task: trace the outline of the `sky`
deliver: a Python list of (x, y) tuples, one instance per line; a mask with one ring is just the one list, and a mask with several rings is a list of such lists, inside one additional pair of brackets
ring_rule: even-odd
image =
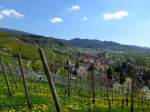
[(117, 42), (122, 44), (137, 45), (146, 47), (150, 47), (150, 0), (0, 0), (0, 27), (4, 28), (8, 28), (20, 30), (36, 34), (70, 40), (68, 39), (77, 38), (98, 39), (104, 41), (104, 40)]

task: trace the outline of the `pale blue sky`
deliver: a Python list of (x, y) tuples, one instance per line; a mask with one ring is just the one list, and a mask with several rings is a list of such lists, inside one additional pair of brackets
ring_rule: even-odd
[(86, 38), (104, 40), (113, 41), (125, 44), (137, 45), (150, 47), (150, 0), (0, 0), (0, 27), (10, 28), (15, 29), (22, 30), (24, 31), (47, 36), (52, 36), (58, 38), (70, 39), (78, 37), (79, 38)]

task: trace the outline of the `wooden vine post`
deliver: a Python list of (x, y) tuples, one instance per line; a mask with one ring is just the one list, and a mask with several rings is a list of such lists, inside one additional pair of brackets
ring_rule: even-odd
[(95, 90), (94, 77), (94, 64), (92, 62), (92, 68), (93, 68), (91, 72), (92, 72), (92, 93), (93, 95), (92, 94), (93, 98), (93, 103), (95, 103)]
[(108, 102), (108, 112), (111, 112), (111, 103), (109, 99)]
[(5, 79), (8, 91), (9, 96), (12, 96), (12, 94), (9, 83), (8, 79), (5, 68), (3, 62), (2, 57), (0, 57), (1, 64), (3, 72)]
[(124, 111), (124, 99), (122, 99), (122, 112)]
[(17, 83), (14, 77), (12, 69), (10, 65), (8, 64), (7, 64), (9, 71), (11, 75), (12, 79), (15, 84), (15, 85), (17, 89)]
[(20, 67), (22, 78), (22, 82), (24, 87), (25, 93), (27, 100), (27, 102), (29, 109), (32, 109), (32, 103), (31, 98), (30, 98), (28, 89), (27, 84), (25, 77), (25, 74), (23, 68), (22, 59), (20, 53), (19, 56), (19, 61)]
[(67, 61), (66, 65), (67, 64), (68, 77), (68, 88), (67, 93), (69, 97), (70, 95), (70, 88), (71, 82), (70, 84), (71, 79), (70, 81), (71, 78), (70, 73), (70, 61), (68, 57)]
[(90, 72), (91, 70), (92, 78), (92, 89), (91, 87), (92, 91), (93, 103), (95, 103), (95, 90), (94, 77), (94, 63), (92, 61), (92, 63), (88, 69)]
[(134, 77), (135, 79), (134, 75), (136, 75), (136, 66), (135, 68), (132, 64), (131, 68), (132, 70), (131, 71), (132, 75), (131, 73), (132, 77), (132, 81), (131, 90), (131, 108), (130, 112), (134, 112), (134, 91), (135, 93), (134, 89), (135, 90), (134, 86), (135, 82)]
[(132, 74), (132, 79), (131, 92), (131, 112), (133, 112), (133, 108), (134, 102), (133, 103), (134, 91), (134, 76)]
[(47, 60), (44, 54), (44, 52), (42, 48), (40, 48), (39, 51), (40, 55), (44, 68), (47, 79), (49, 84), (50, 90), (51, 90), (55, 105), (57, 112), (62, 112), (58, 98), (55, 87), (53, 81), (52, 75), (50, 70), (48, 66)]

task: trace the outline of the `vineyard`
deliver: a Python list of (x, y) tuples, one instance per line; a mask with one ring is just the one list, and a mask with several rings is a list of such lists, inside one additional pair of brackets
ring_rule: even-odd
[(150, 30), (150, 14), (148, 13), (150, 9), (150, 0), (0, 0), (0, 112), (150, 112)]
[(132, 86), (125, 89), (124, 87), (117, 83), (112, 86), (111, 87), (109, 82), (105, 84), (96, 80), (104, 75), (96, 76), (93, 70), (94, 63), (92, 63), (88, 73), (89, 78), (84, 78), (80, 76), (76, 75), (74, 76), (68, 68), (64, 70), (67, 75), (65, 77), (61, 74), (52, 74), (47, 64), (47, 60), (44, 53), (41, 48), (39, 55), (43, 64), (43, 71), (40, 73), (36, 73), (32, 70), (24, 66), (24, 62), (22, 59), (21, 55), (18, 55), (18, 61), (16, 65), (11, 65), (1, 58), (0, 77), (0, 110), (3, 112), (150, 112), (150, 93), (142, 89), (140, 90), (135, 88), (136, 81), (135, 83), (132, 76), (132, 83), (127, 86)]

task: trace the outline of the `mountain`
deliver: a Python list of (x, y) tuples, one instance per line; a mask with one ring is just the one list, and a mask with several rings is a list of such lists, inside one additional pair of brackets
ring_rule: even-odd
[(34, 35), (36, 34), (29, 33), (22, 31), (12, 29), (4, 28), (0, 28), (0, 32), (11, 33), (11, 34), (22, 35)]
[(4, 58), (8, 58), (9, 61), (11, 57), (15, 61), (18, 57), (18, 53), (20, 53), (21, 54), (23, 59), (27, 60), (31, 60), (38, 59), (39, 57), (39, 46), (43, 48), (46, 56), (48, 60), (49, 59), (55, 61), (60, 61), (58, 62), (64, 61), (65, 57), (67, 56), (66, 52), (74, 51), (74, 47), (68, 47), (71, 46), (66, 43), (65, 44), (65, 40), (57, 39), (56, 39), (52, 37), (46, 37), (29, 33), (24, 32), (16, 30), (7, 29), (1, 28), (0, 31), (0, 56)]
[(143, 51), (148, 52), (146, 51), (150, 52), (150, 48), (136, 46), (130, 45), (124, 45), (110, 41), (106, 41), (94, 40), (86, 39), (74, 38), (76, 39), (69, 40), (69, 43), (75, 46), (83, 48), (89, 48), (98, 50), (111, 51), (141, 51), (139, 52)]
[(52, 38), (54, 37), (47, 37), (43, 36), (30, 33), (29, 33), (22, 31), (16, 30), (5, 28), (0, 28), (0, 32), (4, 32), (10, 34), (10, 36), (14, 37), (25, 42), (33, 44), (43, 45), (44, 46), (45, 45), (46, 46), (51, 43), (55, 43), (61, 45), (67, 44), (66, 41), (67, 40)]
[(85, 39), (75, 38), (71, 40), (60, 39), (52, 37), (47, 37), (34, 34), (25, 32), (23, 31), (15, 30), (4, 28), (0, 28), (0, 32), (4, 32), (10, 34), (11, 36), (16, 38), (24, 42), (37, 45), (40, 45), (44, 47), (55, 45), (58, 46), (64, 46), (66, 45), (72, 47), (74, 46), (80, 48), (88, 48), (97, 50), (110, 51), (122, 51), (126, 52), (131, 51), (146, 52), (150, 52), (150, 48), (136, 46), (130, 45), (123, 45), (115, 42), (109, 41), (105, 41)]

